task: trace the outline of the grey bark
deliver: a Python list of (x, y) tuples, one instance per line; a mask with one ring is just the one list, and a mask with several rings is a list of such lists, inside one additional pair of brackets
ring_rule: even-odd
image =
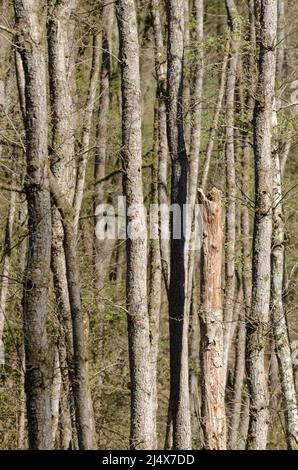
[[(284, 304), (284, 276), (285, 254), (285, 238), (283, 205), (282, 174), (279, 147), (281, 144), (278, 140), (277, 131), (274, 132), (275, 140), (273, 147), (273, 222), (271, 272), (271, 307), (276, 354), (285, 410), (285, 420), (287, 447), (291, 450), (298, 450), (298, 409), (293, 368), (289, 335), (287, 321), (286, 307)], [(282, 81), (284, 76), (285, 34), (285, 21), (284, 0), (278, 0), (278, 43), (276, 61), (276, 67), (277, 80)], [(277, 117), (274, 111), (273, 120), (277, 121)]]
[(160, 243), (162, 270), (164, 282), (167, 290), (168, 290), (170, 266), (169, 226), (168, 211), (162, 208), (167, 208), (168, 202), (167, 188), (168, 162), (167, 124), (166, 109), (166, 78), (167, 74), (166, 55), (160, 13), (160, 0), (151, 0), (151, 8), (154, 34), (155, 52), (155, 64), (157, 83), (157, 90), (156, 92), (159, 105), (158, 110), (159, 123), (158, 126), (158, 140), (159, 144), (158, 155), (158, 200), (160, 207)]
[(150, 332), (147, 302), (147, 236), (144, 227), (145, 221), (143, 217), (142, 152), (142, 136), (141, 127), (142, 123), (138, 33), (135, 3), (134, 0), (117, 0), (116, 8), (119, 32), (122, 90), (122, 157), (125, 171), (123, 188), (126, 199), (126, 216), (127, 226), (134, 227), (138, 234), (134, 237), (128, 237), (126, 242), (127, 258), (126, 297), (128, 314), (128, 332), (131, 385), (131, 417), (130, 448), (135, 449), (151, 449), (154, 444), (153, 419), (153, 409), (151, 397), (152, 383), (152, 373), (150, 365)]
[(262, 0), (261, 5), (259, 71), (254, 119), (255, 186), (256, 195), (255, 200), (255, 209), (253, 249), (252, 296), (251, 309), (247, 323), (247, 359), (248, 381), (250, 393), (250, 418), (247, 448), (259, 450), (265, 449), (267, 444), (268, 422), (269, 417), (268, 406), (268, 379), (264, 356), (269, 319), (271, 252), (272, 220), (272, 169), (271, 146), (272, 118), (275, 84), (275, 46), (277, 26), (277, 0)]
[[(107, 154), (108, 130), (110, 103), (110, 92), (112, 65), (112, 37), (115, 14), (114, 13), (114, 4), (109, 4), (103, 7), (102, 16), (102, 51), (101, 62), (100, 83), (99, 104), (97, 120), (96, 141), (96, 147), (94, 167), (94, 177), (95, 181), (94, 190), (94, 211), (95, 217), (94, 221), (96, 226), (101, 221), (102, 211), (98, 212), (97, 207), (105, 202), (104, 193), (104, 183), (95, 183), (105, 177)], [(112, 256), (115, 240), (99, 240), (94, 231), (94, 265), (95, 287), (100, 296), (104, 287), (105, 278)], [(99, 301), (98, 308), (100, 319), (99, 333), (100, 339), (99, 350), (102, 357), (104, 353), (104, 342), (105, 328), (102, 316), (104, 305)]]
[(221, 113), (225, 90), (227, 69), (229, 59), (230, 47), (230, 39), (228, 39), (226, 43), (225, 52), (223, 60), (220, 78), (218, 93), (214, 115), (207, 144), (205, 161), (202, 176), (202, 182), (201, 187), (205, 191), (207, 182), (210, 166), (216, 135), (218, 129), (220, 114)]
[(82, 450), (90, 450), (96, 448), (95, 435), (95, 430), (92, 401), (89, 381), (88, 364), (88, 355), (85, 334), (85, 319), (81, 299), (80, 276), (77, 259), (76, 238), (74, 230), (74, 210), (65, 197), (54, 175), (49, 170), (51, 192), (56, 206), (59, 210), (63, 226), (64, 234), (64, 238), (63, 242), (64, 246), (67, 284), (71, 311), (73, 343), (73, 369), (71, 376), (75, 407), (76, 421), (79, 448)]
[(52, 386), (51, 391), (51, 403), (52, 425), (52, 436), (54, 447), (56, 442), (59, 420), (59, 408), (61, 393), (62, 380), (61, 373), (58, 348), (56, 346), (54, 353), (53, 376)]
[(186, 288), (186, 315), (189, 316), (192, 292), (194, 266), (196, 255), (195, 245), (198, 234), (196, 229), (195, 212), (195, 206), (197, 195), (197, 190), (200, 159), (201, 136), (202, 101), (203, 97), (203, 80), (204, 68), (203, 35), (204, 31), (203, 26), (204, 13), (203, 0), (195, 0), (194, 5), (195, 35), (194, 40), (197, 45), (196, 54), (196, 63), (194, 69), (194, 76), (191, 91), (191, 121), (190, 142), (189, 165), (188, 188), (187, 203), (188, 201), (188, 208), (186, 224), (186, 243), (185, 250), (187, 279)]
[[(152, 372), (152, 384), (151, 397), (153, 409), (153, 448), (157, 449), (157, 411), (158, 407), (157, 382), (157, 366), (159, 347), (160, 314), (161, 306), (161, 260), (160, 255), (159, 230), (159, 221), (158, 212), (156, 209), (151, 217), (150, 224), (153, 228), (149, 245), (149, 297), (148, 308), (150, 324), (150, 340), (151, 344), (150, 357), (150, 365)], [(154, 159), (152, 173), (151, 196), (151, 204), (158, 205), (158, 191), (157, 168), (157, 159), (156, 159), (158, 148), (157, 132), (155, 132), (155, 143), (156, 150), (154, 154)], [(155, 120), (158, 124), (158, 113)]]
[(93, 47), (91, 68), (88, 94), (85, 105), (83, 119), (82, 140), (76, 178), (76, 185), (73, 203), (74, 211), (74, 230), (77, 235), (80, 214), (83, 200), (86, 173), (88, 158), (90, 151), (89, 147), (90, 145), (90, 136), (93, 112), (96, 98), (96, 94), (98, 83), (100, 67), (100, 61), (99, 46), (101, 42), (101, 35), (98, 33), (94, 33), (93, 38)]
[(25, 186), (28, 208), (29, 245), (23, 297), (25, 352), (25, 361), (26, 365), (25, 378), (29, 442), (29, 448), (34, 449), (52, 449), (50, 394), (50, 385), (47, 332), (46, 328), (51, 245), (51, 218), (50, 195), (47, 173), (48, 147), (47, 121), (46, 74), (43, 36), (45, 25), (42, 9), (36, 0), (14, 0), (14, 6), (16, 19), (17, 39), (23, 63), (25, 79), (26, 117), (24, 124), (26, 132), (26, 151), (27, 173)]
[(231, 47), (228, 67), (226, 89), (226, 133), (225, 156), (226, 180), (226, 200), (225, 223), (225, 288), (224, 311), (224, 375), (226, 379), (229, 352), (231, 341), (231, 333), (234, 307), (235, 285), (235, 262), (236, 222), (236, 170), (234, 136), (235, 93), (237, 69), (238, 60), (241, 37), (241, 21), (235, 4), (233, 0), (226, 0), (226, 4), (231, 38)]

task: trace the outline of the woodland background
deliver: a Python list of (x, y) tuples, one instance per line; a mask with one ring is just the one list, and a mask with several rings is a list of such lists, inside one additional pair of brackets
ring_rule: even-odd
[[(295, 351), (298, 338), (297, 137), (297, 114), (298, 6), (295, 0), (89, 0), (0, 0), (0, 356), (0, 449), (124, 449), (128, 448), (221, 449), (298, 449), (298, 420)], [(153, 241), (97, 240), (94, 227), (104, 215), (95, 212), (99, 203), (117, 204), (117, 198), (124, 193), (129, 204), (143, 202), (203, 203), (206, 226), (202, 251), (188, 253), (185, 240), (167, 242), (162, 238)], [(138, 224), (138, 213), (131, 217)]]

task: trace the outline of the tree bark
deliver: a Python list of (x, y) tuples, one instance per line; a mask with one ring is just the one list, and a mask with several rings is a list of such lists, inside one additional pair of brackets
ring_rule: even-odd
[(191, 91), (191, 121), (190, 142), (189, 165), (188, 190), (187, 200), (188, 204), (186, 226), (186, 244), (185, 248), (187, 280), (186, 287), (186, 315), (189, 316), (191, 301), (193, 280), (193, 276), (195, 261), (197, 250), (195, 246), (198, 234), (196, 230), (195, 211), (195, 205), (197, 197), (197, 190), (200, 158), (201, 136), (202, 101), (203, 97), (204, 54), (203, 49), (203, 21), (204, 15), (203, 0), (195, 0), (194, 5), (195, 35), (194, 39), (197, 45), (196, 58), (193, 81)]
[(226, 43), (225, 52), (224, 56), (221, 70), (219, 87), (214, 116), (213, 118), (209, 136), (208, 139), (206, 151), (206, 155), (202, 175), (202, 189), (205, 190), (206, 188), (210, 166), (215, 140), (216, 134), (218, 130), (219, 120), (223, 102), (225, 91), (227, 68), (229, 60), (230, 48), (230, 39), (228, 39)]
[[(80, 290), (78, 269), (73, 237), (71, 232), (74, 227), (70, 228), (71, 222), (60, 218), (57, 207), (53, 207), (52, 267), (54, 275), (54, 285), (59, 307), (60, 318), (64, 329), (64, 335), (66, 342), (67, 357), (75, 404), (79, 448), (90, 449), (95, 447), (92, 403), (90, 393), (84, 332), (80, 324), (81, 304), (78, 293)], [(57, 181), (64, 190), (66, 202), (72, 203), (74, 195), (75, 170), (74, 165), (75, 148), (74, 135), (75, 128), (74, 122), (73, 81), (73, 60), (69, 50), (74, 34), (71, 21), (71, 16), (76, 6), (76, 0), (69, 2), (49, 3), (48, 23), (49, 58), (51, 66), (50, 83), (52, 95), (53, 156), (51, 167)], [(78, 383), (80, 376), (84, 378), (82, 384)], [(76, 284), (78, 292), (74, 291)], [(68, 218), (73, 216), (68, 214)]]
[[(103, 213), (97, 209), (100, 204), (104, 204), (105, 200), (104, 193), (104, 183), (96, 183), (105, 176), (107, 155), (108, 131), (108, 126), (110, 106), (110, 92), (112, 65), (112, 37), (114, 21), (114, 4), (111, 3), (103, 7), (102, 16), (102, 23), (103, 27), (102, 34), (102, 50), (100, 80), (100, 88), (96, 135), (96, 147), (94, 167), (94, 177), (95, 181), (94, 188), (94, 220), (95, 226), (100, 223)], [(101, 295), (104, 288), (105, 279), (110, 263), (115, 243), (115, 240), (106, 239), (104, 240), (99, 240), (96, 235), (96, 230), (94, 230), (94, 264), (95, 288), (98, 294)], [(99, 324), (99, 345), (100, 357), (102, 360), (104, 353), (104, 344), (105, 328), (103, 314), (104, 304), (98, 300)]]
[(95, 103), (100, 67), (100, 61), (99, 46), (101, 42), (101, 35), (98, 33), (94, 33), (93, 38), (92, 60), (88, 94), (85, 105), (85, 109), (83, 119), (82, 141), (76, 179), (76, 185), (73, 204), (74, 208), (74, 230), (77, 235), (80, 214), (83, 200), (85, 181), (88, 158), (90, 151), (89, 147), (90, 145), (90, 136), (93, 112)]
[(50, 393), (50, 371), (48, 355), (48, 344), (46, 326), (47, 318), (48, 289), (50, 276), (51, 230), (51, 211), (49, 185), (47, 176), (48, 152), (46, 79), (45, 59), (43, 37), (45, 27), (42, 9), (36, 0), (14, 0), (14, 6), (18, 32), (17, 39), (23, 63), (25, 78), (26, 118), (24, 123), (26, 132), (26, 152), (27, 172), (25, 186), (28, 208), (29, 245), (23, 298), (24, 320), (25, 354), (26, 369), (25, 374), (25, 387), (26, 391), (29, 444), (30, 449), (52, 449)]
[(222, 273), (223, 238), (221, 192), (214, 187), (206, 197), (201, 189), (199, 192), (199, 201), (202, 206), (203, 230), (202, 263), (200, 320), (201, 342), (201, 384), (202, 406), (201, 415), (204, 438), (204, 448), (212, 450), (226, 450), (226, 428), (223, 354), (223, 320), (221, 279)]
[(158, 200), (160, 207), (160, 244), (162, 271), (164, 281), (167, 292), (169, 285), (170, 259), (169, 232), (168, 203), (167, 187), (168, 163), (167, 123), (166, 108), (166, 78), (167, 72), (166, 67), (166, 57), (163, 34), (160, 13), (160, 0), (151, 0), (151, 9), (154, 33), (155, 53), (155, 66), (157, 81), (157, 85), (156, 96), (158, 100), (158, 140), (159, 144), (158, 155)]
[[(273, 328), (275, 343), (275, 351), (277, 356), (277, 360), (285, 410), (285, 420), (287, 447), (291, 450), (298, 450), (298, 409), (293, 368), (289, 335), (287, 321), (286, 311), (284, 303), (284, 281), (285, 247), (284, 218), (283, 209), (282, 175), (279, 148), (282, 142), (278, 141), (277, 130), (275, 130), (274, 135), (275, 137), (272, 150), (273, 164), (273, 226), (272, 243), (271, 266), (271, 309), (273, 321)], [(285, 22), (284, 0), (278, 0), (278, 43), (276, 61), (276, 77), (281, 83), (284, 76), (284, 62), (285, 34), (284, 30)], [(273, 120), (277, 125), (277, 113), (273, 112)], [(277, 103), (278, 108), (281, 103)]]
[(235, 263), (236, 223), (236, 169), (234, 135), (235, 94), (237, 70), (240, 43), (241, 39), (241, 21), (237, 10), (233, 0), (226, 0), (226, 4), (231, 38), (231, 48), (228, 66), (226, 90), (226, 133), (225, 156), (226, 178), (226, 197), (225, 226), (225, 288), (224, 311), (224, 377), (226, 381), (229, 351), (231, 342), (231, 335), (234, 307), (235, 285)]
[[(191, 449), (191, 425), (189, 400), (188, 365), (188, 319), (185, 314), (186, 278), (185, 247), (185, 236), (183, 228), (183, 206), (187, 201), (187, 189), (188, 167), (184, 138), (183, 119), (183, 70), (184, 48), (184, 4), (171, 0), (167, 4), (168, 28), (168, 85), (167, 108), (167, 125), (168, 145), (172, 163), (171, 188), (171, 204), (176, 204), (181, 212), (179, 217), (171, 221), (171, 248), (170, 271), (169, 304), (170, 344), (170, 403), (173, 426), (173, 449)], [(174, 233), (178, 229), (182, 233), (174, 239)]]
[(142, 122), (141, 107), (141, 97), (139, 63), (139, 49), (136, 10), (134, 0), (117, 0), (116, 7), (119, 31), (122, 90), (122, 157), (125, 171), (124, 178), (124, 194), (126, 198), (126, 215), (127, 227), (134, 227), (136, 235), (128, 234), (126, 243), (127, 253), (126, 297), (128, 314), (128, 332), (131, 385), (131, 417), (130, 448), (135, 449), (152, 449), (154, 444), (152, 394), (152, 371), (150, 365), (150, 332), (147, 302), (147, 239), (143, 209), (142, 158), (142, 137), (141, 126)]
[(250, 403), (250, 419), (247, 445), (248, 449), (262, 450), (266, 448), (269, 416), (268, 409), (268, 379), (264, 357), (269, 316), (270, 288), (270, 267), (272, 224), (272, 167), (271, 146), (272, 116), (275, 82), (275, 45), (277, 26), (277, 5), (276, 0), (261, 0), (259, 71), (256, 102), (254, 116), (254, 143), (255, 165), (255, 189), (256, 193), (253, 246), (252, 291), (252, 302), (251, 309), (247, 323), (247, 359), (248, 381), (251, 398)]
[(78, 442), (80, 450), (90, 450), (96, 448), (95, 435), (95, 430), (92, 401), (89, 381), (88, 364), (88, 355), (84, 329), (85, 325), (84, 317), (81, 299), (80, 276), (77, 260), (76, 239), (74, 228), (74, 212), (72, 208), (61, 190), (56, 178), (49, 170), (51, 192), (56, 206), (60, 213), (64, 231), (64, 247), (66, 266), (66, 274), (72, 321), (73, 349), (73, 372), (71, 377), (74, 396)]

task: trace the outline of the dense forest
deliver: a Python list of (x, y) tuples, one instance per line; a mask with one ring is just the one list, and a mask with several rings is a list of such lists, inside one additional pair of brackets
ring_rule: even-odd
[(232, 450), (298, 449), (298, 375), (298, 218), (298, 157), (298, 3), (293, 0), (0, 0), (0, 449), (65, 450), (115, 449)]

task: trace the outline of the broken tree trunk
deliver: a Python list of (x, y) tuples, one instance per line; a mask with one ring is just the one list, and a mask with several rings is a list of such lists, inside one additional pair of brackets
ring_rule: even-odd
[(222, 296), (222, 267), (223, 245), (222, 211), (221, 192), (214, 187), (207, 196), (199, 188), (199, 202), (202, 206), (203, 232), (203, 242), (201, 258), (201, 271), (202, 275), (201, 282), (200, 328), (201, 334), (201, 365), (202, 425), (204, 436), (204, 448), (214, 450), (226, 450), (226, 427), (224, 378), (223, 349), (223, 319)]

